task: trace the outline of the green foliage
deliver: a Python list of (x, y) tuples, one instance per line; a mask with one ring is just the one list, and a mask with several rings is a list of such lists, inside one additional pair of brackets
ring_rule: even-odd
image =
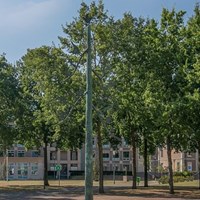
[[(173, 179), (174, 183), (181, 182), (189, 181), (193, 181), (194, 179), (193, 173), (192, 172), (184, 171), (182, 172), (175, 172), (173, 176)], [(165, 175), (164, 176), (160, 176), (162, 177), (158, 180), (159, 184), (167, 184), (169, 181), (169, 176)]]
[[(139, 147), (141, 153), (145, 150), (144, 143), (146, 139), (149, 154), (155, 150), (155, 146), (164, 147), (168, 143), (168, 150), (185, 151), (192, 151), (200, 148), (200, 97), (199, 93), (200, 77), (200, 14), (199, 4), (195, 5), (194, 14), (188, 21), (184, 22), (185, 11), (168, 10), (164, 8), (159, 23), (152, 19), (135, 18), (129, 13), (125, 13), (122, 19), (116, 20), (108, 15), (102, 0), (98, 3), (92, 2), (90, 6), (84, 3), (81, 4), (78, 17), (63, 27), (64, 36), (60, 38), (61, 48), (44, 46), (39, 48), (28, 50), (16, 67), (9, 64), (4, 55), (0, 56), (0, 141), (7, 145), (13, 143), (16, 138), (16, 130), (18, 131), (17, 138), (28, 146), (40, 145), (45, 141), (56, 142), (59, 147), (74, 148), (80, 147), (84, 139), (84, 107), (85, 101), (83, 97), (85, 89), (85, 68), (87, 45), (87, 41), (85, 28), (90, 21), (92, 33), (93, 98), (93, 123), (94, 133), (100, 133), (100, 139), (103, 143), (109, 140), (116, 148), (122, 135), (133, 148)], [(177, 173), (173, 176), (176, 182), (192, 176)], [(161, 182), (168, 182), (168, 178), (163, 176)], [(172, 175), (172, 166), (168, 166), (168, 169)]]
[[(28, 50), (27, 54), (22, 58), (22, 62), (19, 63), (20, 79), (21, 86), (23, 90), (24, 105), (23, 118), (19, 123), (22, 128), (26, 127), (27, 134), (21, 135), (20, 139), (29, 144), (39, 144), (40, 146), (45, 137), (48, 143), (56, 142), (58, 146), (64, 146), (72, 148), (81, 146), (83, 137), (75, 137), (82, 134), (81, 125), (77, 125), (74, 117), (79, 114), (78, 112), (74, 113), (78, 106), (76, 102), (81, 96), (83, 92), (82, 87), (80, 87), (82, 80), (82, 76), (78, 72), (74, 72), (74, 70), (66, 61), (65, 54), (59, 48), (43, 46), (39, 48)], [(79, 119), (80, 124), (82, 123), (80, 117)], [(30, 139), (33, 139), (32, 143)]]
[(0, 144), (4, 146), (5, 148), (9, 146), (10, 145), (12, 145), (15, 140), (17, 134), (16, 127), (16, 122), (19, 112), (19, 90), (16, 70), (14, 66), (8, 63), (4, 55), (1, 55), (0, 58)]

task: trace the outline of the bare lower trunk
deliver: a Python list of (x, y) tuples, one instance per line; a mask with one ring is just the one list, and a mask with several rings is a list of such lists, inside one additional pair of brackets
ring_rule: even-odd
[(103, 176), (103, 153), (102, 144), (101, 129), (101, 125), (99, 120), (97, 123), (97, 137), (98, 145), (98, 149), (99, 157), (98, 155), (99, 161), (99, 193), (104, 193)]
[(148, 150), (147, 152), (148, 145), (147, 147), (148, 143), (147, 145), (147, 140), (145, 137), (144, 142), (144, 187), (148, 187)]
[(198, 173), (199, 171), (198, 175), (199, 183), (199, 187), (198, 187), (200, 190), (200, 142), (198, 145)]
[(173, 177), (172, 161), (171, 154), (172, 150), (171, 149), (171, 143), (170, 136), (168, 136), (167, 139), (167, 156), (168, 160), (169, 176), (169, 190), (170, 194), (174, 194), (174, 190)]
[(44, 150), (44, 188), (45, 190), (45, 186), (49, 186), (48, 179), (48, 168), (47, 153), (47, 146), (48, 144), (46, 138), (43, 140), (45, 140), (44, 143), (45, 143)]
[(136, 189), (137, 187), (136, 180), (137, 176), (136, 172), (137, 174), (136, 167), (136, 141), (135, 134), (133, 131), (132, 136), (132, 152), (133, 156), (132, 161), (132, 180), (133, 178), (132, 183), (132, 189)]

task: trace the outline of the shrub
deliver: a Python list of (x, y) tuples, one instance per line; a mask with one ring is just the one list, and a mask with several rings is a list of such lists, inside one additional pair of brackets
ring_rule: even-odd
[[(182, 172), (174, 172), (174, 173), (173, 177), (174, 183), (188, 181), (193, 181), (194, 179), (193, 173), (191, 172), (186, 171)], [(158, 180), (159, 184), (167, 184), (169, 181), (169, 177), (165, 175), (166, 176), (163, 176)]]
[(169, 177), (167, 176), (160, 176), (162, 177), (158, 180), (159, 184), (167, 184), (169, 181)]

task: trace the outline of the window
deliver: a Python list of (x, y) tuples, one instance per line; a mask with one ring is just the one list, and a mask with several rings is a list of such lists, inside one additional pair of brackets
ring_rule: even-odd
[(51, 151), (50, 154), (50, 160), (57, 160), (57, 153), (55, 151)]
[(192, 162), (187, 162), (187, 169), (188, 171), (192, 171)]
[(23, 150), (18, 150), (18, 157), (24, 157), (25, 153)]
[(128, 147), (128, 143), (124, 138), (123, 145), (124, 147)]
[(109, 153), (103, 153), (103, 158), (109, 158)]
[(18, 178), (21, 179), (26, 179), (28, 175), (28, 164), (26, 163), (18, 163)]
[(9, 176), (13, 176), (14, 174), (15, 169), (14, 168), (14, 163), (9, 163), (8, 170), (8, 174)]
[(128, 152), (123, 152), (123, 160), (129, 160), (129, 152), (127, 151)]
[(103, 148), (110, 148), (110, 145), (108, 141), (107, 143), (105, 143), (103, 144)]
[(39, 155), (39, 151), (38, 150), (34, 150), (31, 152), (33, 158), (34, 157), (38, 157)]
[(177, 171), (180, 171), (180, 162), (177, 162)]
[(32, 163), (31, 166), (32, 164), (31, 169), (31, 174), (33, 175), (37, 175), (38, 173), (38, 163)]
[(8, 157), (14, 157), (14, 150), (8, 150)]
[(103, 153), (103, 160), (109, 160), (109, 156), (110, 158), (109, 154), (110, 153)]
[(113, 158), (114, 162), (115, 160), (119, 160), (119, 152), (113, 152)]
[(76, 151), (71, 151), (71, 160), (78, 160), (78, 152)]
[(113, 157), (115, 158), (119, 158), (119, 152), (113, 152)]

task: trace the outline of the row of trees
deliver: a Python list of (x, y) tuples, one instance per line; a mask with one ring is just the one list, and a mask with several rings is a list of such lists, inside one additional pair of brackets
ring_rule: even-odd
[(92, 41), (93, 93), (93, 130), (98, 139), (99, 179), (99, 191), (103, 193), (103, 170), (102, 145), (103, 141), (109, 141), (115, 146), (117, 142), (116, 138), (123, 136), (132, 147), (133, 157), (132, 171), (133, 179), (132, 189), (136, 188), (136, 147), (140, 149), (144, 157), (145, 175), (145, 186), (147, 186), (148, 155), (152, 154), (156, 147), (167, 147), (170, 180), (169, 181), (170, 193), (174, 193), (172, 163), (171, 155), (172, 151), (191, 151), (200, 150), (200, 109), (200, 95), (199, 91), (200, 79), (200, 12), (199, 5), (195, 5), (194, 14), (188, 21), (184, 21), (185, 12), (163, 9), (160, 22), (153, 19), (135, 18), (129, 13), (125, 13), (122, 19), (116, 20), (105, 11), (103, 2), (99, 0), (98, 4), (93, 3), (89, 6), (84, 3), (81, 4), (78, 17), (62, 28), (66, 36), (60, 37), (60, 47), (50, 46), (44, 46), (29, 50), (15, 66), (8, 63), (4, 54), (0, 59), (0, 74), (1, 78), (0, 85), (0, 113), (0, 139), (5, 148), (12, 143), (19, 142), (29, 147), (44, 145), (45, 157), (44, 161), (45, 175), (45, 185), (48, 185), (47, 172), (47, 144), (56, 142), (58, 147), (72, 148), (80, 148), (84, 141), (84, 125), (85, 117), (84, 110), (85, 98), (85, 69), (87, 45), (85, 26), (86, 17), (91, 17)]

